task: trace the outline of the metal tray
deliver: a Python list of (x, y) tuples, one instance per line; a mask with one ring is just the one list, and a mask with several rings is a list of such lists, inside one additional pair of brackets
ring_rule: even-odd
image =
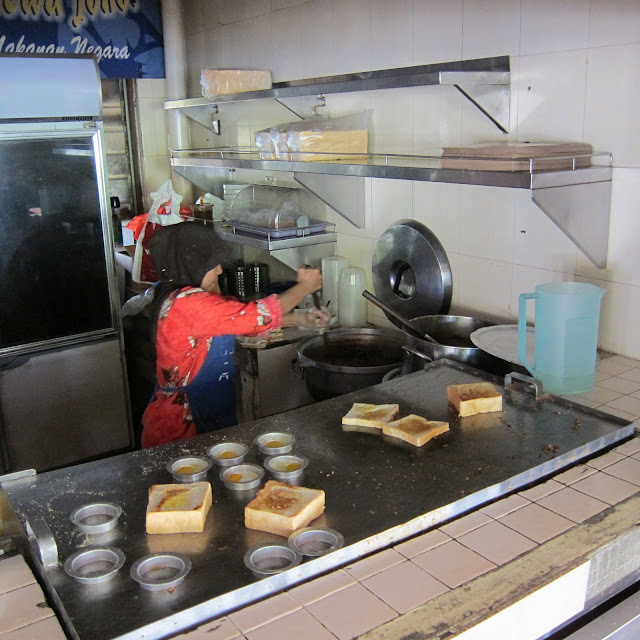
[[(361, 390), (267, 418), (182, 441), (49, 472), (3, 484), (3, 488), (20, 522), (43, 513), (64, 559), (85, 545), (86, 538), (69, 519), (69, 514), (78, 506), (99, 500), (119, 502), (124, 512), (109, 542), (132, 559), (168, 550), (188, 555), (193, 566), (187, 583), (170, 593), (147, 594), (123, 571), (109, 582), (109, 592), (98, 597), (91, 590), (67, 576), (60, 566), (43, 569), (39, 563), (33, 563), (70, 637), (85, 640), (99, 637), (104, 640), (167, 637), (406, 539), (524, 487), (540, 481), (633, 435), (634, 423), (544, 393), (537, 399), (532, 387), (517, 380), (505, 388), (504, 380), (451, 361), (441, 360), (420, 371)], [(246, 551), (259, 543), (286, 543), (286, 538), (245, 528), (244, 507), (252, 497), (253, 491), (228, 491), (219, 478), (210, 473), (214, 501), (201, 534), (146, 535), (145, 518), (149, 486), (166, 482), (166, 461), (183, 455), (203, 456), (211, 445), (224, 441), (253, 442), (258, 435), (271, 432), (289, 432), (310, 462), (304, 473), (304, 486), (325, 490), (326, 512), (308, 526), (332, 528), (344, 536), (344, 546), (320, 557), (310, 558), (286, 571), (257, 580), (243, 562)], [(450, 422), (450, 430), (420, 447), (364, 433), (342, 431), (341, 420), (355, 402), (400, 404), (400, 416), (412, 413)], [(503, 412), (459, 418), (446, 399), (446, 385), (491, 380), (503, 395)], [(244, 461), (253, 464), (262, 458), (254, 445)], [(163, 597), (163, 607), (157, 605), (157, 597)]]
[(269, 239), (275, 240), (288, 238), (303, 237), (314, 234), (321, 233), (326, 228), (329, 223), (321, 221), (310, 220), (308, 227), (293, 227), (281, 229), (277, 229), (266, 227), (255, 226), (235, 220), (230, 220), (225, 223), (232, 227), (234, 231), (239, 231), (256, 235)]

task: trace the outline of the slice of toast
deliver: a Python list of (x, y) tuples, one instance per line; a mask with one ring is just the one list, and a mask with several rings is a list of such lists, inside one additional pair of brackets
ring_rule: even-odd
[(245, 508), (245, 527), (286, 536), (307, 525), (324, 512), (325, 504), (325, 491), (296, 486), (291, 486), (277, 481), (269, 480), (265, 485)]
[(382, 429), (385, 424), (393, 420), (399, 411), (399, 404), (381, 404), (381, 405), (361, 403), (354, 403), (350, 410), (342, 419), (342, 425), (361, 427), (369, 427), (377, 429)]
[(472, 383), (447, 386), (447, 396), (448, 400), (458, 411), (459, 416), (464, 417), (484, 413), (502, 411), (502, 396), (497, 390), (493, 384), (488, 382)]
[(383, 432), (386, 435), (398, 438), (418, 447), (420, 447), (433, 438), (449, 430), (449, 425), (447, 422), (435, 421), (430, 421), (418, 415), (412, 414), (398, 420), (384, 425)]
[(146, 515), (146, 533), (151, 534), (184, 533), (203, 532), (206, 518), (212, 503), (212, 496), (211, 485), (207, 482), (193, 482), (195, 483), (153, 485), (149, 490), (149, 497)]

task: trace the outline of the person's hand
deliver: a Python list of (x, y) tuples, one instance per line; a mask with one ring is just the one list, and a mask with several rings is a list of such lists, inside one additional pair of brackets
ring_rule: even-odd
[(322, 288), (322, 276), (320, 270), (316, 268), (310, 268), (306, 266), (302, 266), (297, 271), (297, 283), (301, 285), (310, 293), (314, 293)]
[(308, 309), (298, 309), (294, 310), (294, 315), (297, 325), (302, 328), (319, 329), (327, 328), (329, 325), (332, 317), (328, 310), (324, 307), (321, 309), (312, 308)]

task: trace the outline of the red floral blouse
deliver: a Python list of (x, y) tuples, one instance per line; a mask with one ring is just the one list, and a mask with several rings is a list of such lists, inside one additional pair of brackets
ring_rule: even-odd
[(233, 298), (207, 292), (197, 287), (187, 287), (170, 294), (163, 304), (159, 314), (156, 335), (156, 378), (158, 386), (148, 406), (143, 415), (142, 446), (146, 448), (197, 435), (186, 394), (180, 391), (172, 392), (166, 388), (183, 387), (193, 380), (203, 365), (211, 344), (211, 337), (225, 335), (239, 335), (254, 336), (271, 329), (282, 327), (282, 314), (278, 296), (272, 295), (258, 301), (244, 303)]

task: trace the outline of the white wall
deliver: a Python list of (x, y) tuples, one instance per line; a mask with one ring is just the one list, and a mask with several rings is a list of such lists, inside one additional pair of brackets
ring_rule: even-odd
[[(584, 141), (613, 154), (614, 166), (608, 268), (598, 270), (531, 201), (530, 192), (523, 190), (374, 179), (367, 180), (366, 228), (359, 230), (338, 216), (339, 252), (370, 273), (372, 252), (379, 234), (400, 218), (415, 218), (434, 230), (448, 253), (454, 276), (453, 312), (473, 314), (505, 321), (516, 320), (518, 294), (534, 290), (535, 284), (555, 280), (589, 281), (608, 289), (602, 305), (600, 347), (628, 356), (640, 357), (640, 332), (635, 329), (640, 312), (640, 215), (640, 128), (636, 120), (640, 98), (640, 3), (636, 0), (452, 0), (184, 0), (189, 95), (200, 95), (200, 68), (271, 68), (274, 81), (497, 55), (510, 55), (512, 68), (510, 134), (502, 134), (452, 87), (436, 86), (327, 96), (327, 115), (339, 115), (372, 109), (371, 152), (424, 153), (435, 146), (501, 140), (534, 141)], [(231, 130), (237, 143), (250, 143), (250, 134), (277, 116), (248, 109)], [(153, 111), (157, 158), (162, 156), (160, 116)], [(387, 321), (370, 305), (369, 318), (380, 325)], [(211, 137), (199, 130), (200, 142), (212, 145)]]

